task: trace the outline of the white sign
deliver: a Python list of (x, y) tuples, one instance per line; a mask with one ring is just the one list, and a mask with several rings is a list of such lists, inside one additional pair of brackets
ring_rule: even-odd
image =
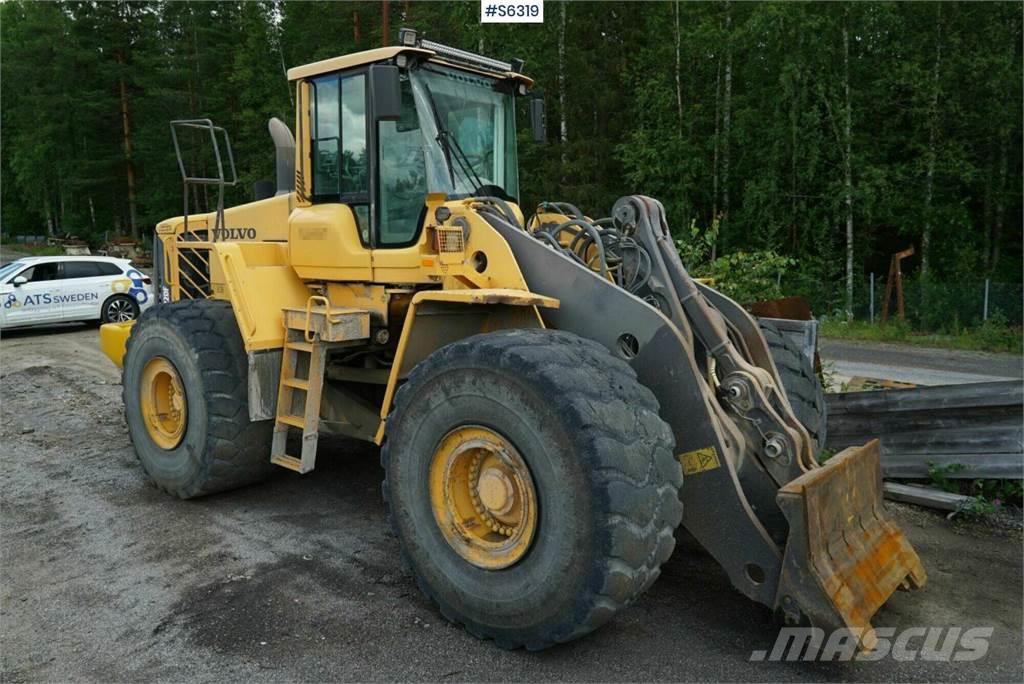
[(481, 0), (480, 14), (482, 23), (543, 23), (544, 17), (543, 0)]

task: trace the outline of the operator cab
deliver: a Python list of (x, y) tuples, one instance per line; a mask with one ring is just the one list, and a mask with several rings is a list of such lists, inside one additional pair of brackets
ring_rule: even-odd
[(296, 205), (342, 204), (352, 210), (361, 247), (375, 249), (408, 247), (417, 243), (424, 222), (427, 194), (440, 193), (451, 199), (488, 195), (516, 203), (519, 196), (514, 96), (526, 94), (532, 81), (519, 73), (523, 62), (506, 63), (419, 39), (412, 30), (402, 29), (399, 46), (376, 49), (293, 68), (287, 75), (297, 86)]

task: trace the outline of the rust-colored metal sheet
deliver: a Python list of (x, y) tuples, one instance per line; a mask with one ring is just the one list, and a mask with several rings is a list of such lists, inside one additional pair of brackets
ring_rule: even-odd
[(800, 320), (805, 321), (813, 318), (809, 302), (803, 297), (797, 296), (762, 301), (748, 304), (744, 307), (752, 314), (758, 317), (783, 319)]
[(869, 620), (895, 590), (919, 588), (925, 583), (927, 576), (918, 556), (900, 529), (885, 516), (882, 500), (882, 485), (878, 441), (874, 440), (865, 446), (848, 448), (828, 461), (824, 466), (810, 471), (779, 489), (778, 502), (791, 526), (779, 591), (779, 606), (790, 621), (808, 618), (813, 625), (827, 629), (845, 628), (860, 636), (862, 649), (870, 650), (877, 641)]

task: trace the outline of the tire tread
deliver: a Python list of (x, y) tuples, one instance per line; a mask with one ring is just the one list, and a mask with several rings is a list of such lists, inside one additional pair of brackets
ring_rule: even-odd
[[(674, 531), (683, 517), (679, 491), (682, 485), (682, 469), (673, 454), (675, 443), (671, 430), (658, 415), (659, 405), (652, 391), (640, 384), (633, 369), (597, 343), (566, 332), (550, 330), (508, 330), (466, 338), (440, 349), (414, 368), (398, 392), (388, 422), (388, 430), (407, 407), (418, 386), (459, 358), (482, 361), (489, 365), (513, 369), (529, 384), (549, 396), (559, 396), (560, 410), (565, 414), (567, 428), (575, 432), (587, 464), (595, 501), (603, 502), (599, 526), (601, 551), (587, 572), (587, 585), (570, 617), (538, 634), (514, 636), (470, 621), (445, 604), (417, 574), (417, 583), (448, 620), (462, 625), (474, 636), (493, 639), (499, 647), (536, 650), (575, 639), (598, 628), (635, 599), (654, 582), (675, 547)], [(388, 481), (389, 441), (386, 435), (380, 458), (386, 475), (382, 487), (392, 529), (401, 538), (391, 507)], [(403, 548), (405, 563), (416, 572)]]

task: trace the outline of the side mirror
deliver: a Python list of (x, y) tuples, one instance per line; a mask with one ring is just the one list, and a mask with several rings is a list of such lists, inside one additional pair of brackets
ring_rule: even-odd
[(546, 131), (546, 116), (545, 101), (539, 97), (531, 99), (530, 106), (530, 116), (533, 140), (538, 143), (545, 143), (547, 138)]
[(19, 275), (14, 278), (11, 282), (14, 287), (18, 287), (28, 282), (28, 280), (25, 276)]
[(373, 117), (378, 121), (396, 121), (400, 118), (401, 104), (400, 72), (398, 66), (375, 64), (369, 67), (369, 90)]

